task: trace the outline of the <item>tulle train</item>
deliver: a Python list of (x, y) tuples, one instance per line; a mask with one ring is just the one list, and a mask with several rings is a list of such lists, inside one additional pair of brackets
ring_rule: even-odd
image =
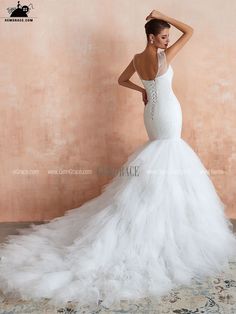
[(223, 270), (228, 270), (228, 260), (236, 254), (236, 238), (231, 223), (224, 214), (224, 205), (217, 194), (207, 171), (194, 151), (182, 138), (148, 141), (131, 154), (122, 168), (128, 170), (124, 176), (117, 174), (108, 184), (103, 187), (101, 195), (85, 203), (81, 206), (67, 211), (64, 216), (53, 219), (49, 223), (41, 225), (32, 224), (31, 228), (19, 230), (21, 234), (8, 236), (8, 242), (2, 245), (0, 251), (0, 288), (6, 293), (15, 294), (25, 299), (50, 298), (50, 302), (56, 305), (63, 305), (68, 301), (75, 301), (81, 304), (97, 304), (101, 299), (106, 306), (122, 299), (134, 299), (147, 296), (154, 297), (164, 295), (180, 284), (190, 284), (192, 277), (199, 281), (206, 276), (214, 275)]

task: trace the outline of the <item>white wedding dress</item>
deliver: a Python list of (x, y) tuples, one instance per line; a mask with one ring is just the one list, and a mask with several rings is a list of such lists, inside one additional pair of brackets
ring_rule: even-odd
[(190, 284), (192, 279), (200, 280), (229, 269), (229, 259), (236, 256), (236, 237), (233, 232), (232, 225), (225, 215), (224, 210), (225, 206), (218, 196), (207, 171), (194, 151), (181, 137), (182, 119), (181, 107), (172, 89), (173, 68), (166, 65), (165, 51), (157, 52), (158, 60), (158, 72), (154, 80), (142, 80), (147, 93), (148, 102), (144, 109), (144, 123), (150, 139), (128, 157), (126, 162), (122, 167), (125, 175), (118, 174), (107, 184), (103, 186), (101, 194), (77, 208), (66, 211), (64, 216), (53, 219), (46, 224), (38, 225), (31, 224), (31, 228), (23, 229), (19, 235), (11, 235), (6, 242), (1, 245), (0, 254), (0, 288), (7, 295), (16, 295), (25, 300), (29, 299), (50, 298), (49, 303), (64, 305), (68, 301), (75, 301), (81, 304), (96, 304), (102, 302), (106, 307), (119, 300), (161, 296), (182, 284)]

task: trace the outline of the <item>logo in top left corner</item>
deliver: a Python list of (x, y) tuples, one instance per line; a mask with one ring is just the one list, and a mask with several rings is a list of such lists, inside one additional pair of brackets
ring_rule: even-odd
[(4, 17), (6, 22), (11, 21), (15, 22), (19, 21), (24, 22), (24, 21), (28, 22), (29, 21), (33, 21), (33, 18), (30, 18), (29, 16), (31, 12), (34, 8), (32, 3), (28, 4), (23, 4), (23, 6), (20, 2), (22, 1), (17, 1), (17, 3), (15, 7), (9, 7), (6, 9), (9, 15), (9, 17), (8, 18)]

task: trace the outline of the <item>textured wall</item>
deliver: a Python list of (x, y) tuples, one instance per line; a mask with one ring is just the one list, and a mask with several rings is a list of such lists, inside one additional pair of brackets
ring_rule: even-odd
[[(98, 175), (96, 170), (101, 167), (108, 169), (118, 169), (132, 152), (148, 139), (143, 124), (143, 104), (140, 93), (117, 85), (117, 78), (128, 64), (135, 53), (141, 52), (145, 47), (146, 41), (144, 30), (145, 18), (153, 8), (192, 25), (195, 30), (194, 36), (173, 61), (174, 77), (173, 86), (183, 110), (183, 138), (193, 147), (211, 174), (212, 179), (220, 195), (227, 206), (227, 216), (236, 217), (235, 193), (236, 155), (235, 98), (236, 38), (234, 13), (236, 9), (236, 1), (229, 0), (222, 5), (222, 1), (164, 1), (157, 7), (157, 1), (96, 0), (88, 1), (70, 0), (51, 1), (40, 0), (30, 15), (37, 17), (33, 23), (7, 23), (1, 18), (0, 38), (1, 42), (0, 59), (0, 99), (1, 157), (0, 199), (1, 221), (19, 221), (46, 220), (63, 214), (65, 210), (77, 207), (87, 200), (99, 194), (102, 185), (109, 181), (112, 176)], [(88, 174), (64, 174), (52, 175), (47, 172), (54, 169), (88, 169)], [(1, 16), (6, 16), (6, 8), (10, 6), (9, 1), (2, 0), (0, 4)], [(180, 32), (171, 27), (171, 43), (180, 36)], [(136, 84), (142, 84), (136, 74), (132, 79)]]

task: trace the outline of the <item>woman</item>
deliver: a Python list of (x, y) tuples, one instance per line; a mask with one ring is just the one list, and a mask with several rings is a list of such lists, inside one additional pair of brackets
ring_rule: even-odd
[[(172, 89), (173, 70), (170, 63), (173, 58), (193, 34), (193, 29), (189, 26), (154, 10), (146, 19), (150, 19), (145, 25), (148, 42), (146, 48), (141, 54), (137, 54), (119, 78), (119, 83), (124, 86), (135, 89), (142, 92), (144, 104), (144, 122), (150, 139), (131, 155), (123, 166), (136, 169), (131, 175), (123, 176), (117, 175), (110, 183), (103, 187), (102, 194), (78, 207), (66, 212), (64, 216), (54, 219), (43, 225), (33, 225), (18, 235), (11, 236), (0, 250), (0, 286), (4, 293), (16, 293), (24, 299), (49, 298), (51, 303), (63, 305), (68, 301), (76, 301), (80, 304), (100, 303), (107, 306), (122, 299), (132, 299), (161, 296), (181, 284), (190, 284), (192, 279), (200, 280), (207, 276), (213, 275), (228, 268), (229, 257), (236, 255), (236, 238), (232, 231), (232, 225), (224, 214), (224, 206), (217, 194), (205, 168), (194, 151), (181, 137), (182, 117), (180, 105)], [(184, 33), (171, 47), (167, 48), (170, 24), (174, 25)], [(143, 83), (145, 90), (132, 83), (129, 79), (136, 69)], [(166, 49), (159, 53), (158, 48)]]

